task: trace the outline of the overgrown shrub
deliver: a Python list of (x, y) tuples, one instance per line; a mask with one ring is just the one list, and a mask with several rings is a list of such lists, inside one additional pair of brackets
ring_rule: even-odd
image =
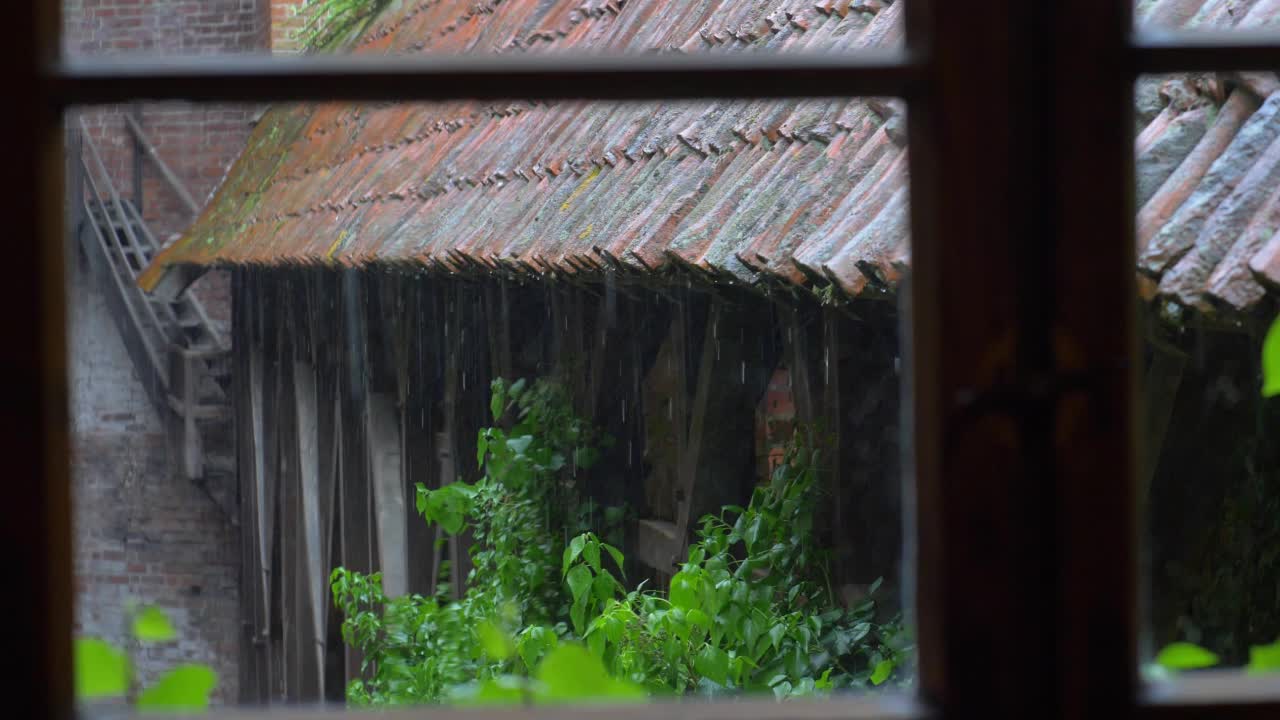
[[(347, 687), (350, 702), (375, 705), (453, 701), (526, 702), (583, 694), (626, 698), (642, 690), (653, 695), (738, 691), (767, 692), (783, 698), (908, 679), (912, 646), (899, 621), (877, 623), (873, 598), (849, 609), (840, 605), (829, 584), (826, 553), (813, 545), (812, 531), (820, 454), (808, 437), (798, 435), (768, 484), (757, 488), (747, 508), (731, 506), (702, 519), (686, 559), (665, 590), (625, 587), (623, 552), (591, 525), (579, 488), (579, 470), (591, 467), (610, 440), (574, 414), (563, 390), (548, 381), (506, 383), (499, 379), (492, 384), (491, 410), (495, 425), (479, 432), (476, 459), (486, 472), (473, 486), (459, 481), (432, 491), (418, 485), (417, 508), (424, 518), (454, 535), (469, 527), (474, 541), (465, 597), (451, 602), (443, 583), (435, 596), (384, 597), (378, 576), (336, 569), (331, 578), (335, 605), (344, 616), (343, 640), (363, 653), (362, 676)], [(620, 512), (602, 513), (615, 521)]]

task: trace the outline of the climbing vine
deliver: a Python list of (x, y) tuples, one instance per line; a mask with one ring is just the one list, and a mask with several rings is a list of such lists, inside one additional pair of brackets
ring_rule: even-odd
[(391, 0), (306, 0), (296, 11), (305, 18), (297, 38), (303, 47), (314, 50), (328, 49), (352, 30), (378, 16)]
[[(418, 486), (416, 505), (423, 518), (454, 535), (468, 529), (474, 540), (466, 594), (450, 601), (444, 583), (433, 596), (384, 597), (378, 577), (337, 568), (330, 578), (335, 605), (344, 616), (342, 638), (363, 655), (362, 675), (348, 686), (348, 699), (355, 704), (387, 705), (435, 702), (533, 702), (590, 696), (619, 698), (692, 693), (715, 695), (730, 691), (768, 692), (779, 698), (817, 694), (835, 689), (909, 683), (913, 644), (898, 618), (878, 622), (874, 598), (849, 609), (839, 604), (827, 578), (827, 553), (814, 546), (812, 529), (820, 454), (809, 437), (798, 435), (768, 483), (756, 489), (747, 507), (729, 507), (703, 518), (685, 559), (666, 588), (629, 587), (624, 572), (626, 557), (610, 536), (615, 528), (592, 526), (595, 514), (581, 496), (579, 472), (593, 466), (610, 439), (574, 414), (563, 390), (552, 382), (494, 381), (491, 390), (492, 426), (479, 431), (476, 457), (485, 474), (474, 484), (456, 482), (434, 490)], [(615, 509), (599, 514), (616, 522), (622, 515)]]

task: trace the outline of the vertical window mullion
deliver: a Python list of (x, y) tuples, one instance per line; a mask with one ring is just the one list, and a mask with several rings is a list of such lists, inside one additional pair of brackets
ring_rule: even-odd
[(0, 357), (0, 367), (8, 383), (0, 428), (0, 450), (4, 455), (8, 492), (0, 520), (3, 546), (9, 549), (8, 572), (19, 581), (7, 595), (8, 639), (7, 682), (20, 689), (32, 716), (69, 720), (73, 715), (71, 537), (66, 358), (63, 205), (64, 152), (61, 113), (39, 75), (60, 48), (60, 2), (15, 3), (7, 15), (14, 31), (2, 50), (8, 77), (7, 92), (23, 106), (6, 114), (3, 123), (9, 147), (2, 169), (9, 242), (5, 262), (14, 270), (0, 287), (0, 297), (6, 308), (6, 350)]
[(1056, 409), (1053, 419), (1053, 448), (1046, 467), (1053, 468), (1059, 537), (1056, 554), (1048, 559), (1058, 570), (1059, 615), (1053, 619), (1059, 634), (1062, 713), (1077, 717), (1102, 716), (1118, 709), (1130, 711), (1138, 690), (1138, 616), (1137, 397), (1137, 301), (1134, 231), (1133, 77), (1125, 69), (1132, 3), (1107, 0), (1060, 1), (1050, 21), (1057, 34), (1053, 74), (1044, 79), (1052, 91), (1053, 131), (1047, 139), (1056, 160), (1049, 182), (1054, 197), (1050, 216), (1055, 240), (1050, 262), (1055, 303), (1050, 330), (1054, 344)]
[(1036, 4), (1007, 0), (980, 4), (913, 0), (908, 7), (908, 43), (917, 51), (928, 44), (927, 69), (909, 110), (912, 188), (912, 413), (918, 621), (922, 694), (949, 715), (1086, 717), (1131, 706), (1135, 689), (1132, 464), (1132, 252), (1129, 240), (1129, 79), (1120, 71), (1129, 4), (1097, 0)]

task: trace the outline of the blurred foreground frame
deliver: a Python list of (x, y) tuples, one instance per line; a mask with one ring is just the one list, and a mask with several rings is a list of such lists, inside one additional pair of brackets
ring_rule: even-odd
[[(907, 7), (908, 46), (920, 58), (898, 92), (850, 73), (843, 95), (871, 89), (908, 98), (912, 188), (911, 357), (912, 401), (915, 552), (922, 708), (945, 717), (1090, 717), (1102, 715), (1272, 717), (1278, 706), (1270, 692), (1182, 694), (1143, 704), (1136, 679), (1135, 330), (1128, 308), (1134, 295), (1131, 188), (1132, 79), (1136, 71), (1182, 69), (1236, 70), (1280, 66), (1273, 40), (1227, 38), (1189, 48), (1130, 35), (1127, 4), (1089, 0), (1045, 6), (1009, 1), (976, 6), (914, 0)], [(12, 237), (41, 239), (11, 244), (20, 272), (5, 286), (12, 312), (8, 365), (15, 386), (5, 418), (16, 497), (6, 504), (5, 538), (16, 553), (18, 576), (30, 579), (28, 592), (13, 598), (16, 622), (12, 680), (31, 690), (37, 716), (72, 717), (70, 670), (70, 556), (63, 293), (61, 105), (111, 97), (197, 97), (190, 80), (226, 90), (239, 81), (256, 89), (234, 99), (263, 99), (282, 78), (263, 60), (260, 74), (178, 74), (151, 85), (147, 71), (95, 78), (56, 64), (57, 8), (40, 5), (13, 9), (16, 33), (7, 48), (17, 93), (32, 99), (30, 112), (9, 115), (10, 137), (21, 138), (7, 166)], [(298, 71), (292, 81), (334, 99), (369, 97), (357, 77)], [(459, 95), (465, 83), (482, 83), (492, 95), (535, 96), (518, 75), (496, 72), (457, 79)], [(545, 77), (545, 96), (562, 96), (592, 77), (568, 70)], [(681, 81), (714, 95), (717, 78), (690, 72)], [(368, 80), (388, 92), (407, 75)], [(984, 148), (972, 140), (995, 127), (996, 140)], [(663, 86), (655, 83), (644, 96), (663, 97)], [(781, 704), (787, 718), (804, 716)]]

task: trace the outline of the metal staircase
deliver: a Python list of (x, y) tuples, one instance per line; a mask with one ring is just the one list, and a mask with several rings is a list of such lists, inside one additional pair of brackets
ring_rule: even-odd
[[(75, 216), (72, 228), (92, 274), (106, 296), (109, 309), (141, 381), (166, 425), (175, 429), (183, 474), (195, 482), (206, 483), (211, 475), (227, 475), (232, 469), (230, 453), (211, 451), (210, 445), (222, 445), (230, 436), (230, 348), (210, 320), (198, 298), (186, 291), (171, 301), (149, 296), (137, 285), (137, 278), (161, 248), (134, 201), (122, 197), (96, 145), (81, 120), (77, 120), (69, 133), (71, 200)], [(172, 183), (177, 181), (153, 150), (136, 123), (129, 119), (139, 147), (148, 150), (147, 157), (161, 165), (162, 174)], [(188, 193), (178, 186), (179, 195), (195, 209)], [(135, 178), (135, 193), (140, 193), (141, 181)], [(140, 171), (135, 159), (135, 176)]]

